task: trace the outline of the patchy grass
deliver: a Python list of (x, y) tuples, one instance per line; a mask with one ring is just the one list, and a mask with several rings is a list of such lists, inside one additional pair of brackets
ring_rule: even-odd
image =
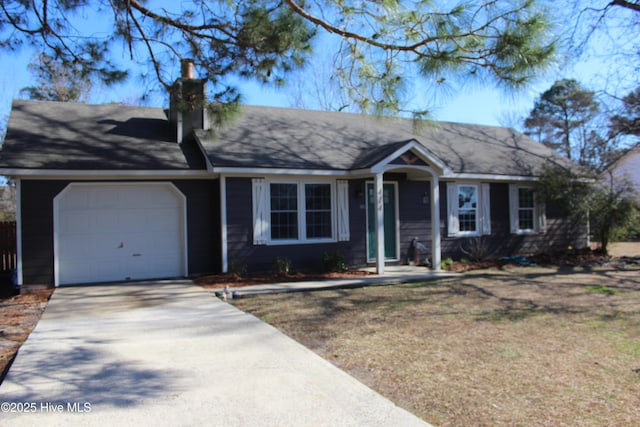
[(586, 290), (594, 292), (598, 292), (611, 295), (612, 295), (618, 292), (617, 291), (606, 286), (600, 285), (592, 285), (588, 286), (584, 286)]
[(400, 405), (431, 423), (444, 426), (613, 425), (635, 425), (640, 418), (640, 273), (638, 269), (625, 271), (608, 268), (551, 268), (529, 267), (504, 270), (487, 270), (468, 273), (459, 278), (424, 283), (278, 295), (266, 295), (234, 300), (239, 308), (256, 314)]

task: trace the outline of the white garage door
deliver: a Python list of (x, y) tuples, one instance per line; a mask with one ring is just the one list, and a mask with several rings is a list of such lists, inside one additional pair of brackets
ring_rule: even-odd
[(56, 284), (67, 284), (176, 277), (185, 275), (185, 198), (172, 184), (168, 183), (126, 184), (71, 184), (54, 200), (54, 236), (56, 275)]

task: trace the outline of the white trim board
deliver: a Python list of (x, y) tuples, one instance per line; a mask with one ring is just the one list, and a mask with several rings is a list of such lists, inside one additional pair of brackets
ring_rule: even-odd
[(142, 178), (147, 179), (213, 179), (216, 177), (209, 172), (202, 170), (197, 171), (193, 170), (62, 170), (40, 169), (0, 169), (0, 175), (34, 179), (76, 180), (80, 179), (95, 180), (107, 179), (111, 180), (138, 179)]

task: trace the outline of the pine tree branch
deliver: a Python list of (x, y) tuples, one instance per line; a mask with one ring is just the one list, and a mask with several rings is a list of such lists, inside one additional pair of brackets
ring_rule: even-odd
[(353, 32), (343, 30), (333, 25), (322, 19), (316, 17), (307, 12), (293, 0), (285, 0), (285, 3), (290, 6), (292, 10), (307, 20), (331, 33), (338, 35), (344, 38), (356, 40), (367, 44), (376, 47), (386, 50), (407, 51), (411, 51), (416, 52), (418, 48), (424, 46), (437, 40), (437, 38), (425, 38), (419, 42), (411, 45), (403, 45), (383, 43), (379, 42), (372, 38), (363, 36)]
[(612, 6), (619, 6), (636, 12), (640, 12), (640, 2), (636, 1), (616, 0), (612, 0), (609, 4)]

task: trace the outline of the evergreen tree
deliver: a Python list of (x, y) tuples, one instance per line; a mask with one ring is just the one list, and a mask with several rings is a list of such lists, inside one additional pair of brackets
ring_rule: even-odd
[(540, 95), (524, 124), (527, 134), (566, 157), (582, 165), (597, 169), (601, 168), (608, 157), (608, 153), (611, 149), (612, 140), (603, 137), (596, 123), (596, 119), (600, 113), (599, 106), (594, 93), (582, 87), (575, 79), (564, 79), (555, 82), (552, 87)]
[(622, 106), (617, 114), (611, 117), (609, 125), (610, 133), (612, 136), (625, 135), (640, 136), (640, 86), (627, 95), (622, 100)]
[(569, 231), (573, 233), (589, 221), (591, 233), (600, 244), (600, 250), (606, 255), (610, 239), (632, 235), (638, 232), (638, 213), (640, 209), (637, 200), (637, 193), (631, 184), (625, 180), (616, 179), (609, 174), (605, 174), (603, 178), (591, 181), (585, 180), (572, 171), (560, 166), (548, 164), (540, 171), (539, 178), (536, 182), (536, 193), (538, 200), (566, 212), (575, 229)]
[(86, 101), (91, 89), (91, 83), (80, 67), (74, 64), (69, 64), (57, 61), (53, 58), (45, 54), (39, 54), (29, 65), (29, 69), (36, 77), (38, 85), (22, 88), (21, 93), (26, 94), (30, 99), (67, 102), (76, 101)]
[[(209, 101), (227, 103), (239, 102), (240, 94), (232, 82), (236, 77), (245, 77), (265, 83), (282, 84), (290, 71), (303, 65), (312, 53), (316, 36), (321, 32), (334, 40), (328, 46), (336, 46), (335, 78), (339, 78), (347, 94), (366, 111), (392, 112), (398, 109), (398, 95), (406, 75), (418, 74), (432, 82), (458, 78), (479, 80), (486, 79), (511, 87), (522, 86), (538, 75), (553, 59), (556, 39), (550, 27), (548, 16), (538, 0), (488, 0), (455, 2), (420, 0), (383, 0), (379, 1), (331, 0), (316, 2), (289, 0), (190, 0), (160, 3), (141, 0), (55, 0), (43, 1), (3, 0), (0, 6), (0, 47), (10, 51), (26, 44), (34, 46), (62, 63), (79, 66), (83, 74), (110, 83), (126, 79), (128, 72), (109, 55), (124, 45), (131, 60), (147, 63), (154, 76), (167, 89), (171, 89), (179, 59), (192, 58), (198, 69), (198, 76), (210, 80), (214, 91)], [(90, 28), (82, 20), (99, 13), (101, 24), (111, 25), (107, 33)]]

